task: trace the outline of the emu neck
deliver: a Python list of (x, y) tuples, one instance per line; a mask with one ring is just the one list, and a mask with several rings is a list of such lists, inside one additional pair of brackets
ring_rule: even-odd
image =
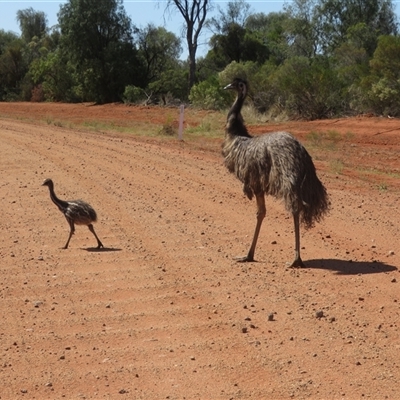
[(67, 202), (62, 200), (57, 197), (54, 191), (54, 188), (51, 184), (49, 187), (50, 197), (53, 202), (59, 209), (59, 210), (63, 212), (68, 206), (68, 204)]
[(235, 136), (252, 137), (248, 132), (241, 114), (241, 110), (245, 99), (245, 97), (239, 93), (238, 94), (233, 104), (228, 113), (227, 118), (226, 130), (226, 134), (230, 136)]

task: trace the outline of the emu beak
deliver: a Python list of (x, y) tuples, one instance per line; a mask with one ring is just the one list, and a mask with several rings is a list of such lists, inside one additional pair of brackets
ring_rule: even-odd
[(229, 84), (223, 88), (225, 90), (230, 89), (234, 89), (233, 85), (231, 84)]

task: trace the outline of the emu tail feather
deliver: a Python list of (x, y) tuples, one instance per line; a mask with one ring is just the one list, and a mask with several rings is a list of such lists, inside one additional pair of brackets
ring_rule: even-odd
[(316, 222), (320, 222), (329, 209), (329, 200), (327, 192), (324, 186), (319, 179), (316, 174), (314, 165), (312, 163), (312, 167), (308, 168), (304, 177), (300, 190), (301, 202), (302, 200), (300, 215), (301, 221), (306, 229), (311, 228)]

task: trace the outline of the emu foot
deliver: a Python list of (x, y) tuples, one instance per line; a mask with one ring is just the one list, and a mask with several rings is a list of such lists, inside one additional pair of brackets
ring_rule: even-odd
[(295, 259), (290, 266), (292, 268), (304, 268), (306, 267), (304, 263), (303, 262), (300, 257), (299, 257), (295, 258)]
[(100, 242), (98, 242), (98, 244), (97, 249), (104, 248), (104, 245)]
[(239, 257), (235, 258), (236, 261), (241, 263), (248, 262), (255, 262), (254, 258), (252, 257), (254, 256), (250, 256), (248, 255), (244, 257)]

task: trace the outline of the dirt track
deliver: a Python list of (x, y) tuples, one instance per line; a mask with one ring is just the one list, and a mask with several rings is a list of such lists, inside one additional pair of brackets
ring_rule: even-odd
[[(307, 132), (336, 130), (348, 135), (338, 145), (342, 163), (339, 170), (315, 147), (309, 147), (320, 176), (330, 195), (333, 209), (325, 221), (309, 231), (302, 231), (302, 257), (308, 268), (291, 270), (286, 263), (292, 261), (294, 240), (291, 219), (278, 201), (267, 199), (267, 214), (256, 251), (257, 262), (242, 265), (232, 259), (247, 252), (255, 225), (255, 205), (243, 196), (240, 183), (224, 169), (218, 143), (209, 152), (185, 141), (140, 138), (52, 126), (34, 120), (50, 114), (68, 118), (78, 113), (79, 106), (20, 104), (0, 104), (1, 178), (0, 191), (3, 213), (0, 223), (0, 308), (0, 399), (325, 399), (400, 399), (400, 274), (400, 190), (400, 121), (368, 118), (257, 127), (252, 132), (289, 129), (303, 140)], [(68, 250), (61, 250), (68, 236), (68, 225), (41, 184), (48, 176), (54, 180), (56, 192), (61, 199), (81, 198), (92, 204), (100, 216), (95, 228), (106, 249), (97, 252), (95, 239), (85, 227), (78, 227)], [(126, 107), (111, 106), (85, 109), (82, 118), (114, 118), (119, 121), (127, 115)], [(162, 115), (162, 109), (129, 109), (128, 121), (145, 121), (149, 114)], [(380, 173), (363, 174), (376, 166)]]

